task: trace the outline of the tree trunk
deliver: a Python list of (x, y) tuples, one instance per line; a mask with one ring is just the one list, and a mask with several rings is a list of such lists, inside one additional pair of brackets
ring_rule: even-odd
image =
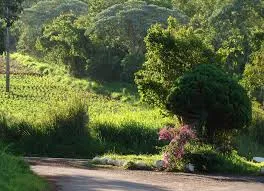
[(10, 27), (9, 14), (9, 10), (8, 6), (6, 10), (7, 12), (7, 19), (6, 36), (6, 92), (10, 92)]

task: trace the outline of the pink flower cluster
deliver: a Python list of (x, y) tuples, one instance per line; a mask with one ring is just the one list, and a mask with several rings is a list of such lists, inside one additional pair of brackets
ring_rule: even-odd
[(175, 129), (171, 127), (166, 127), (162, 129), (161, 129), (159, 133), (159, 140), (171, 141), (175, 136)]
[(159, 140), (163, 140), (170, 141), (169, 148), (164, 154), (165, 167), (168, 167), (171, 159), (169, 158), (173, 157), (176, 159), (181, 159), (184, 155), (184, 148), (187, 143), (191, 140), (196, 138), (196, 134), (195, 133), (192, 129), (190, 125), (185, 125), (178, 129), (171, 127), (166, 127), (162, 129), (161, 130), (159, 133)]

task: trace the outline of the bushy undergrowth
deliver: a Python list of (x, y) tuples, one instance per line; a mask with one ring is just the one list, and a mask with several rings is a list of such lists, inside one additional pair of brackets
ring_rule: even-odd
[(51, 110), (40, 123), (40, 122), (33, 123), (32, 121), (27, 121), (10, 117), (3, 115), (0, 117), (1, 135), (1, 139), (7, 143), (11, 143), (10, 148), (17, 153), (29, 155), (36, 155), (60, 157), (91, 157), (96, 152), (101, 152), (97, 149), (95, 152), (93, 144), (95, 144), (90, 136), (87, 126), (88, 121), (87, 108), (83, 102), (75, 100), (74, 102), (69, 102), (55, 110), (51, 108)]
[(258, 156), (264, 156), (264, 111), (258, 103), (254, 102), (253, 105), (253, 118), (252, 123), (249, 127), (249, 128), (242, 132), (240, 134), (235, 140), (235, 142), (237, 146), (238, 151), (241, 155), (245, 156), (250, 159), (253, 157)]
[[(220, 152), (216, 149), (211, 146), (198, 144), (188, 144), (186, 147), (186, 154), (182, 160), (178, 160), (176, 165), (173, 166), (176, 168), (166, 170), (173, 171), (185, 171), (185, 166), (190, 163), (195, 166), (195, 172), (206, 173), (218, 173), (238, 175), (246, 174), (249, 175), (258, 175), (260, 171), (260, 168), (264, 166), (264, 163), (255, 163), (248, 161), (244, 158), (238, 155), (236, 151), (232, 151), (225, 154)], [(103, 155), (104, 159), (105, 158), (116, 160), (130, 161), (134, 163), (144, 163), (149, 166), (154, 166), (157, 160), (162, 160), (163, 156), (159, 154), (155, 155), (126, 155), (110, 154), (112, 153)]]
[(0, 155), (0, 190), (5, 191), (46, 191), (50, 190), (48, 184), (38, 177), (31, 172), (28, 165), (26, 165), (22, 159), (9, 155), (2, 151), (2, 149), (1, 148)]
[(187, 146), (186, 150), (187, 150), (183, 160), (185, 163), (189, 163), (189, 162), (195, 165), (197, 171), (211, 173), (215, 173), (238, 174), (249, 174), (254, 175), (259, 174), (260, 170), (260, 169), (264, 164), (259, 164), (248, 161), (246, 158), (239, 156), (237, 152), (233, 150), (228, 153), (224, 153), (220, 151), (218, 149), (208, 145), (194, 144), (196, 145), (191, 145)]

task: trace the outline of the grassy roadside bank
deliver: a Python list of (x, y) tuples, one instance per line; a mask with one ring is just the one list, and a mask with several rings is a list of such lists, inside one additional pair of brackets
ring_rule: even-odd
[(20, 158), (12, 156), (1, 151), (0, 156), (0, 190), (3, 191), (47, 191), (51, 190), (48, 184), (42, 179), (36, 175), (32, 172), (27, 164)]

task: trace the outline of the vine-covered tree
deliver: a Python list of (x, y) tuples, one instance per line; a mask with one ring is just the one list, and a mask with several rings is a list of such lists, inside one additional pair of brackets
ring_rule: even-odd
[(216, 57), (212, 51), (196, 33), (193, 28), (188, 26), (182, 27), (178, 26), (176, 20), (170, 17), (168, 28), (164, 29), (161, 25), (155, 25), (149, 30), (146, 38), (145, 39), (147, 50), (146, 57), (146, 61), (143, 66), (143, 69), (136, 74), (136, 82), (140, 94), (143, 101), (163, 107), (170, 90), (173, 86), (175, 80), (186, 72), (190, 70), (196, 65), (200, 64), (213, 63), (215, 62)]

